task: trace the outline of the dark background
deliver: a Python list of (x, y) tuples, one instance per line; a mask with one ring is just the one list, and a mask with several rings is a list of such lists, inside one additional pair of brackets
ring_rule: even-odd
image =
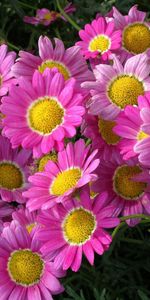
[[(83, 259), (82, 267), (78, 273), (68, 272), (67, 277), (62, 280), (66, 289), (63, 294), (55, 297), (55, 299), (62, 300), (146, 300), (150, 299), (150, 230), (149, 224), (144, 221), (133, 229), (129, 228), (125, 225), (116, 235), (109, 251), (102, 256), (96, 256), (95, 264), (93, 268)], [(22, 21), (24, 15), (34, 16), (37, 8), (46, 8), (58, 11), (56, 1), (40, 0), (36, 1), (32, 0), (24, 0), (20, 1), (14, 0), (0, 0), (0, 43), (7, 42), (10, 50), (16, 50), (25, 49), (37, 54), (37, 42), (40, 35), (47, 35), (51, 38), (56, 36), (62, 39), (67, 47), (73, 45), (78, 39), (78, 32), (70, 23), (59, 20), (47, 27), (41, 25), (35, 26), (26, 24)], [(90, 22), (96, 15), (96, 13), (105, 14), (115, 5), (122, 13), (126, 14), (131, 6), (137, 3), (140, 10), (147, 11), (149, 18), (150, 12), (150, 1), (146, 0), (141, 1), (111, 0), (107, 1), (93, 0), (73, 0), (77, 10), (72, 16), (75, 22), (81, 27), (85, 24)], [(62, 7), (66, 5), (67, 1), (59, 0)]]

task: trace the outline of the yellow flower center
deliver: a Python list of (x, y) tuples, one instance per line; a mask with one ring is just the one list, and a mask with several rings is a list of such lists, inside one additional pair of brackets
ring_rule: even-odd
[(48, 98), (43, 98), (36, 101), (29, 107), (28, 112), (28, 119), (29, 125), (32, 130), (37, 132), (42, 135), (48, 135), (59, 126), (63, 122), (64, 110), (55, 98), (50, 98), (46, 97)]
[(24, 250), (20, 250), (12, 252), (7, 265), (9, 274), (13, 281), (20, 285), (27, 286), (33, 285), (39, 281), (41, 277), (43, 269), (43, 261), (40, 256), (36, 253), (32, 252), (31, 250), (25, 249)]
[(23, 177), (23, 175), (21, 171), (17, 165), (12, 163), (13, 162), (8, 162), (2, 161), (4, 162), (0, 162), (0, 187), (5, 189), (12, 190), (18, 189), (22, 187), (24, 182)]
[(142, 82), (141, 82), (136, 78), (134, 76), (124, 75), (118, 77), (112, 81), (108, 88), (108, 95), (111, 101), (112, 102), (122, 109), (126, 107), (126, 105), (137, 105), (137, 100), (139, 95), (143, 95), (144, 93), (144, 88)]
[(149, 137), (149, 135), (142, 131), (140, 131), (137, 136), (138, 141), (139, 140), (142, 140)]
[(0, 87), (2, 84), (3, 79), (1, 75), (0, 76)]
[(65, 219), (63, 223), (63, 230), (64, 236), (68, 243), (76, 245), (83, 244), (88, 240), (89, 240), (94, 231), (96, 227), (96, 223), (95, 216), (89, 211), (82, 208), (78, 208), (80, 209), (76, 209), (70, 212)]
[(81, 177), (81, 170), (78, 168), (71, 168), (73, 169), (69, 169), (62, 172), (58, 173), (57, 177), (55, 178), (50, 188), (50, 190), (51, 194), (59, 196), (60, 195), (62, 195), (71, 189), (76, 187), (76, 185)]
[(36, 225), (36, 223), (32, 223), (28, 225), (27, 224), (26, 228), (29, 234), (30, 234), (32, 230)]
[(149, 28), (145, 24), (139, 23), (134, 23), (125, 28), (123, 34), (123, 47), (130, 52), (134, 54), (139, 54), (145, 52), (150, 46), (150, 32)]
[(127, 200), (138, 200), (138, 199), (144, 192), (147, 185), (147, 184), (143, 182), (133, 181), (133, 177), (141, 173), (141, 170), (139, 166), (131, 166), (123, 165), (119, 167), (118, 167), (115, 172), (114, 174), (113, 181), (113, 187), (115, 192), (122, 197)]
[(99, 35), (97, 36), (93, 39), (91, 40), (89, 45), (89, 49), (91, 52), (98, 51), (103, 54), (105, 52), (109, 49), (110, 45), (110, 41), (108, 37), (104, 35)]
[(42, 63), (38, 68), (38, 69), (42, 74), (46, 68), (53, 69), (53, 68), (57, 68), (59, 72), (63, 75), (64, 79), (67, 80), (71, 77), (71, 75), (67, 67), (63, 64), (57, 61), (50, 60), (46, 60), (48, 61), (42, 62)]
[(117, 124), (116, 123), (115, 121), (110, 121), (104, 120), (100, 118), (99, 117), (98, 124), (99, 131), (104, 141), (109, 145), (113, 145), (117, 144), (120, 139), (113, 131), (113, 127)]
[(57, 162), (57, 154), (54, 152), (52, 152), (48, 154), (43, 156), (40, 160), (39, 158), (38, 165), (38, 170), (39, 172), (43, 172), (48, 161), (50, 161), (50, 160), (54, 162)]

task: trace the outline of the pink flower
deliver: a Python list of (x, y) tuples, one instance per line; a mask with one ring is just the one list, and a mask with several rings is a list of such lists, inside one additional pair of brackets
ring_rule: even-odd
[(114, 131), (122, 138), (118, 145), (121, 151), (119, 152), (123, 155), (123, 159), (127, 160), (133, 157), (138, 157), (139, 162), (147, 167), (150, 167), (149, 155), (150, 143), (150, 131), (148, 131), (148, 120), (150, 113), (150, 93), (145, 93), (145, 96), (139, 96), (138, 101), (138, 107), (128, 106), (125, 108), (124, 112), (121, 112), (116, 121), (117, 125), (114, 127)]
[(39, 222), (44, 226), (43, 230), (42, 227), (37, 234), (37, 236), (44, 244), (41, 248), (42, 253), (54, 257), (54, 266), (58, 268), (62, 267), (64, 271), (70, 268), (76, 272), (80, 267), (82, 260), (82, 255), (84, 254), (91, 265), (94, 265), (94, 251), (100, 255), (101, 255), (108, 249), (112, 239), (105, 229), (114, 227), (119, 224), (119, 219), (112, 216), (113, 206), (107, 206), (107, 193), (100, 194), (92, 200), (89, 195), (89, 190), (82, 189), (80, 196), (80, 201), (72, 200), (65, 202), (65, 205), (57, 204), (57, 214), (44, 212), (39, 215)]
[(79, 30), (79, 35), (82, 41), (77, 42), (76, 45), (80, 46), (81, 50), (81, 52), (85, 57), (86, 59), (91, 58), (100, 57), (102, 61), (105, 61), (109, 59), (110, 55), (120, 48), (121, 40), (121, 31), (117, 30), (116, 32), (114, 28), (115, 25), (113, 20), (107, 23), (107, 22), (104, 17), (100, 17), (97, 19), (93, 20), (91, 24), (86, 24), (84, 30)]
[(111, 121), (105, 120), (99, 117), (88, 114), (87, 113), (84, 119), (84, 123), (82, 125), (82, 129), (83, 135), (92, 140), (92, 148), (94, 149), (98, 149), (99, 151), (98, 153), (99, 157), (105, 160), (110, 160), (115, 158), (115, 157), (120, 155), (118, 145), (120, 139), (119, 136), (114, 133), (113, 129), (116, 123), (115, 121)]
[(12, 213), (12, 219), (17, 221), (20, 225), (25, 227), (29, 233), (33, 232), (33, 228), (35, 231), (35, 229), (37, 225), (37, 218), (38, 212), (28, 212), (30, 211), (26, 208), (22, 208), (24, 207), (20, 208)]
[(42, 75), (39, 71), (35, 71), (31, 83), (26, 79), (21, 78), (19, 82), (19, 86), (12, 86), (8, 97), (4, 97), (2, 101), (1, 110), (5, 116), (3, 123), (4, 125), (3, 132), (11, 141), (14, 148), (20, 145), (24, 148), (33, 149), (33, 155), (38, 158), (43, 154), (47, 153), (53, 149), (62, 150), (64, 146), (64, 139), (67, 137), (73, 137), (76, 133), (76, 127), (80, 126), (84, 112), (83, 101), (83, 96), (75, 91), (75, 81), (73, 78), (67, 81), (66, 82), (61, 74), (48, 69), (46, 69)]
[[(36, 16), (34, 17), (24, 16), (24, 22), (27, 23), (35, 25), (41, 24), (45, 26), (49, 26), (51, 23), (55, 21), (59, 18), (63, 19), (65, 22), (66, 20), (62, 14), (55, 11), (50, 11), (50, 10), (46, 8), (41, 8), (43, 9), (38, 9), (36, 12)], [(65, 13), (70, 14), (71, 14), (76, 11), (76, 10), (75, 6), (71, 3), (67, 3), (69, 4), (64, 8)]]
[(52, 43), (48, 37), (43, 37), (41, 36), (38, 43), (39, 47), (39, 56), (36, 56), (24, 51), (19, 51), (19, 56), (20, 56), (15, 64), (12, 69), (13, 74), (17, 78), (21, 76), (28, 78), (30, 81), (32, 78), (32, 76), (35, 70), (39, 70), (42, 74), (46, 68), (52, 69), (54, 68), (58, 70), (63, 76), (65, 80), (66, 80), (72, 77), (76, 78), (77, 88), (80, 88), (81, 83), (87, 80), (93, 80), (93, 73), (89, 70), (87, 65), (85, 61), (80, 52), (80, 48), (76, 46), (71, 47), (65, 50), (63, 42), (55, 37), (55, 48)]
[(124, 61), (131, 56), (146, 52), (149, 53), (150, 51), (150, 25), (149, 23), (145, 21), (146, 15), (146, 13), (138, 10), (136, 5), (134, 5), (129, 11), (127, 16), (123, 16), (114, 6), (113, 9), (113, 15), (116, 26), (116, 29), (122, 30), (122, 48), (120, 52), (121, 56), (121, 60)]
[(84, 141), (80, 138), (75, 144), (69, 143), (66, 148), (66, 149), (58, 153), (58, 162), (56, 163), (50, 161), (46, 164), (44, 172), (39, 172), (29, 177), (29, 181), (32, 183), (32, 187), (26, 192), (25, 192), (24, 196), (30, 198), (27, 204), (27, 208), (31, 211), (41, 208), (42, 209), (47, 209), (53, 207), (58, 202), (65, 200), (74, 192), (88, 183), (97, 179), (97, 177), (94, 171), (97, 167), (99, 163), (99, 159), (95, 159), (95, 157), (97, 150), (90, 153), (90, 146), (86, 147)]
[(13, 66), (16, 55), (15, 52), (8, 52), (7, 54), (8, 49), (7, 45), (4, 44), (0, 46), (0, 96), (2, 96), (6, 95), (12, 83), (15, 83), (16, 81), (13, 77), (12, 70), (11, 72), (11, 67)]
[(27, 200), (22, 196), (22, 192), (26, 190), (28, 186), (27, 180), (29, 175), (30, 174), (28, 165), (30, 161), (31, 156), (31, 152), (30, 151), (22, 150), (19, 151), (18, 149), (14, 150), (11, 147), (11, 145), (8, 139), (4, 137), (0, 136), (0, 194), (3, 201), (11, 202), (14, 201), (21, 203), (25, 202)]
[[(150, 186), (149, 184), (150, 180), (150, 176), (148, 170), (144, 169), (133, 159), (129, 161), (125, 162), (119, 158), (113, 162), (109, 162), (101, 161), (101, 163), (97, 170), (98, 176), (98, 180), (94, 183), (93, 183), (92, 187), (95, 192), (103, 193), (106, 190), (108, 194), (109, 204), (115, 206), (113, 213), (114, 216), (118, 216), (121, 215), (126, 216), (145, 213), (145, 214), (150, 215)], [(134, 226), (141, 221), (138, 219), (128, 219), (127, 222), (129, 226)]]
[(3, 299), (24, 300), (35, 300), (33, 299), (46, 300), (48, 299), (53, 300), (52, 295), (61, 293), (64, 289), (57, 278), (64, 276), (64, 272), (60, 270), (56, 270), (53, 263), (49, 261), (47, 257), (40, 252), (41, 243), (36, 240), (36, 235), (31, 236), (24, 227), (20, 226), (17, 222), (13, 221), (9, 226), (4, 227), (0, 241), (0, 258), (1, 264), (0, 269), (1, 273), (0, 292), (3, 298)]
[(95, 82), (85, 82), (82, 86), (90, 90), (92, 96), (88, 104), (90, 113), (94, 115), (100, 115), (103, 119), (108, 120), (114, 120), (120, 112), (122, 110), (128, 105), (137, 105), (137, 100), (139, 95), (144, 95), (145, 91), (150, 91), (150, 75), (149, 77), (150, 70), (150, 66), (148, 56), (145, 54), (139, 54), (127, 60), (124, 66), (120, 63), (118, 58), (114, 56), (113, 57), (114, 62), (112, 66), (111, 65), (101, 64), (97, 65), (94, 71), (95, 78), (96, 78)]

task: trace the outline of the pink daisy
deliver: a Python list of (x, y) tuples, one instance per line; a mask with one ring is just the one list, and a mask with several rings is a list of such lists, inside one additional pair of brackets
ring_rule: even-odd
[(65, 80), (66, 80), (72, 77), (76, 78), (77, 87), (80, 88), (81, 83), (87, 80), (93, 80), (93, 73), (89, 70), (87, 65), (83, 57), (80, 52), (80, 48), (76, 46), (71, 47), (65, 50), (63, 42), (55, 37), (55, 48), (52, 43), (48, 37), (43, 37), (41, 36), (38, 43), (39, 47), (39, 56), (35, 56), (29, 53), (24, 51), (20, 51), (19, 54), (20, 56), (15, 65), (13, 66), (12, 71), (15, 77), (19, 77), (22, 76), (26, 77), (31, 80), (33, 74), (35, 70), (39, 70), (42, 74), (46, 68), (52, 69), (55, 68), (63, 75)]
[(86, 59), (91, 58), (99, 57), (104, 61), (108, 60), (111, 54), (113, 53), (120, 48), (121, 42), (121, 31), (119, 30), (115, 31), (115, 24), (113, 20), (108, 23), (107, 22), (104, 17), (100, 17), (97, 19), (93, 20), (91, 24), (86, 24), (84, 30), (79, 30), (79, 35), (82, 41), (77, 42), (76, 45), (80, 46), (81, 50), (81, 52), (85, 57)]
[(16, 53), (14, 52), (8, 52), (7, 53), (8, 49), (7, 45), (4, 44), (0, 46), (0, 96), (2, 96), (6, 95), (8, 91), (11, 84), (16, 82), (16, 81), (13, 77), (12, 70), (11, 72), (11, 67), (13, 66), (15, 58), (16, 58)]
[[(125, 162), (119, 158), (117, 160), (112, 162), (108, 162), (102, 161), (97, 171), (98, 173), (98, 179), (93, 185), (93, 191), (101, 193), (107, 190), (108, 194), (109, 204), (114, 205), (115, 207), (113, 214), (117, 216), (121, 215), (125, 216), (144, 213), (150, 215), (150, 188), (149, 184), (150, 180), (150, 177), (147, 170), (142, 169), (142, 167), (133, 160)], [(133, 226), (139, 223), (140, 219), (129, 219), (127, 221), (128, 225)]]
[[(37, 9), (35, 17), (24, 16), (24, 22), (27, 23), (35, 25), (41, 24), (45, 26), (48, 26), (59, 18), (63, 19), (65, 22), (66, 20), (61, 13), (59, 13), (55, 11), (50, 11), (50, 10), (46, 8), (41, 8), (43, 9)], [(75, 6), (71, 3), (68, 3), (66, 7), (64, 8), (64, 12), (67, 14), (71, 14), (76, 11), (76, 10)]]
[(28, 212), (30, 211), (26, 208), (22, 208), (24, 207), (20, 208), (14, 212), (12, 214), (12, 219), (17, 221), (20, 225), (25, 227), (29, 233), (31, 233), (33, 228), (35, 229), (35, 228), (37, 224), (37, 217), (38, 213), (37, 211), (35, 212)]
[(138, 101), (138, 107), (128, 106), (124, 109), (124, 112), (121, 112), (116, 121), (117, 125), (114, 127), (114, 131), (122, 138), (118, 146), (119, 146), (121, 151), (119, 152), (123, 155), (123, 159), (127, 160), (131, 158), (131, 157), (138, 156), (138, 159), (140, 163), (146, 165), (144, 166), (150, 167), (149, 157), (150, 141), (150, 132), (144, 131), (144, 126), (147, 130), (147, 126), (146, 124), (148, 120), (148, 118), (150, 114), (150, 93), (145, 93), (145, 96), (139, 96)]
[(144, 95), (145, 91), (150, 91), (150, 75), (149, 77), (150, 70), (150, 66), (148, 56), (145, 54), (140, 54), (133, 57), (129, 58), (123, 66), (117, 57), (113, 56), (113, 65), (107, 65), (101, 64), (96, 66), (94, 73), (96, 80), (95, 82), (85, 82), (82, 86), (89, 89), (91, 92), (92, 97), (88, 104), (90, 113), (95, 115), (99, 115), (103, 118), (107, 120), (114, 120), (121, 110), (123, 110), (128, 104), (133, 105), (137, 105), (137, 100), (139, 95)]
[(28, 186), (28, 185), (27, 181), (30, 174), (28, 165), (30, 161), (31, 156), (31, 152), (30, 151), (22, 150), (19, 151), (18, 149), (14, 150), (11, 147), (11, 145), (8, 139), (4, 137), (0, 136), (0, 194), (3, 201), (11, 202), (12, 201), (16, 201), (20, 203), (22, 203), (26, 201), (26, 199), (22, 196), (22, 192), (26, 190)]
[(95, 155), (97, 154), (97, 150), (94, 150), (91, 154), (90, 150), (90, 146), (86, 146), (83, 140), (79, 139), (75, 144), (69, 143), (66, 148), (66, 149), (58, 153), (58, 162), (56, 163), (50, 161), (46, 164), (44, 172), (39, 172), (29, 177), (29, 182), (31, 182), (32, 186), (29, 190), (24, 193), (24, 196), (30, 198), (27, 204), (27, 208), (31, 211), (41, 208), (42, 209), (46, 209), (50, 208), (58, 203), (56, 202), (61, 202), (78, 189), (82, 187), (89, 182), (96, 180), (97, 176), (94, 171), (97, 167), (99, 163), (99, 159), (95, 159)]
[(57, 278), (64, 276), (64, 271), (59, 270), (55, 270), (53, 263), (48, 260), (46, 256), (41, 253), (40, 248), (42, 244), (36, 240), (36, 235), (31, 236), (24, 227), (20, 226), (17, 222), (13, 221), (9, 226), (4, 227), (0, 241), (0, 262), (1, 260), (0, 269), (1, 276), (0, 287), (0, 293), (3, 300), (20, 300), (36, 300), (34, 299), (43, 300), (53, 300), (52, 295), (61, 293), (64, 289)]
[(97, 149), (99, 150), (98, 154), (102, 159), (106, 160), (110, 160), (119, 155), (119, 152), (118, 143), (120, 139), (113, 131), (114, 126), (116, 125), (116, 121), (111, 121), (105, 120), (99, 117), (88, 114), (86, 114), (84, 122), (82, 126), (82, 131), (84, 135), (92, 141), (92, 147), (93, 149)]
[(134, 5), (129, 11), (127, 16), (123, 16), (114, 6), (113, 9), (113, 15), (116, 26), (116, 29), (122, 30), (122, 48), (120, 51), (121, 56), (121, 60), (124, 61), (131, 56), (146, 52), (148, 53), (150, 50), (150, 23), (149, 23), (145, 21), (146, 15), (146, 13), (138, 10), (136, 5)]
[(94, 251), (100, 255), (101, 255), (108, 249), (112, 239), (105, 229), (114, 227), (119, 224), (119, 219), (111, 216), (114, 208), (113, 206), (106, 206), (107, 202), (107, 193), (103, 193), (92, 200), (89, 195), (89, 191), (85, 187), (80, 194), (80, 201), (72, 200), (65, 202), (65, 205), (59, 204), (57, 206), (58, 215), (50, 213), (44, 212), (39, 215), (39, 223), (45, 226), (42, 230), (42, 227), (37, 234), (38, 237), (44, 244), (41, 249), (42, 253), (47, 254), (50, 256), (54, 257), (54, 266), (58, 268), (62, 267), (65, 271), (69, 268), (76, 272), (80, 267), (82, 260), (82, 254), (84, 254), (91, 265), (94, 265)]
[(81, 125), (83, 115), (85, 110), (83, 106), (83, 96), (75, 91), (75, 81), (73, 78), (65, 82), (62, 75), (58, 72), (46, 69), (43, 74), (36, 70), (33, 76), (32, 83), (22, 77), (19, 82), (19, 86), (13, 86), (11, 87), (9, 96), (3, 98), (1, 108), (2, 113), (6, 116), (3, 122), (4, 125), (3, 132), (11, 141), (12, 145), (14, 148), (20, 145), (24, 148), (28, 148), (33, 150), (33, 156), (39, 158), (42, 154), (46, 154), (54, 148), (58, 150), (62, 150), (64, 146), (64, 139), (67, 137), (73, 137), (76, 133), (76, 127)]

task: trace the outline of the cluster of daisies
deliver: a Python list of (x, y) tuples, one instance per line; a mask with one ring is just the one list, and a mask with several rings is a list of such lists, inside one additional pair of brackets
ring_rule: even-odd
[(0, 95), (1, 99), (0, 110), (0, 261), (0, 294), (2, 300), (51, 300), (53, 295), (61, 293), (64, 289), (58, 278), (66, 276), (66, 272), (69, 268), (75, 272), (80, 269), (83, 254), (93, 266), (95, 253), (102, 255), (109, 247), (112, 241), (110, 229), (119, 225), (121, 216), (126, 216), (128, 226), (134, 226), (139, 222), (141, 214), (150, 215), (150, 157), (149, 153), (150, 145), (150, 25), (146, 20), (146, 14), (138, 10), (137, 6), (133, 6), (127, 15), (123, 16), (115, 7), (105, 17), (99, 16), (79, 32), (80, 39), (75, 46), (65, 49), (63, 42), (56, 38), (52, 41), (47, 37), (41, 36), (38, 41), (39, 55), (34, 55), (28, 52), (20, 51), (17, 60), (15, 52), (9, 52), (6, 45), (0, 45)]

